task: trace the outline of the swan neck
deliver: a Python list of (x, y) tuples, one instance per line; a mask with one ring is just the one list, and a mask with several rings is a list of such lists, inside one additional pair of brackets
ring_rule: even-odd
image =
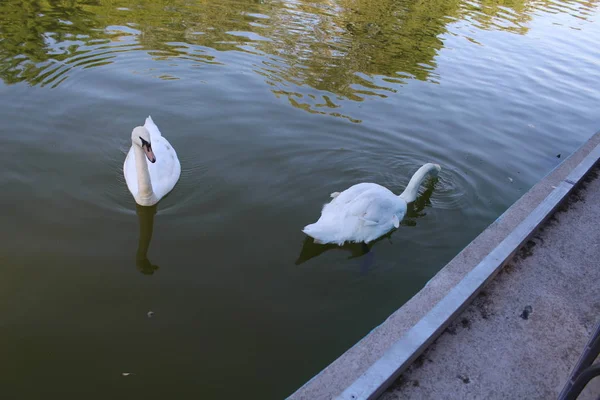
[(438, 172), (435, 166), (431, 164), (427, 164), (420, 167), (412, 177), (404, 191), (398, 196), (408, 203), (415, 201), (417, 197), (419, 188), (430, 172)]
[(142, 201), (150, 201), (154, 196), (151, 180), (145, 154), (140, 146), (133, 144), (136, 166), (137, 177), (138, 187), (138, 192), (137, 197)]

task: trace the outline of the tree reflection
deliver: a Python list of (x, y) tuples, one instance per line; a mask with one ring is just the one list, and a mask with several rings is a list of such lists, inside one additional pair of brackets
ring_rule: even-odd
[(208, 0), (158, 0), (143, 3), (131, 0), (6, 0), (0, 3), (0, 76), (5, 83), (27, 82), (33, 85), (60, 84), (73, 68), (91, 68), (118, 62), (118, 52), (144, 50), (156, 61), (176, 58), (201, 63), (219, 63), (219, 51), (240, 51), (256, 54), (255, 72), (263, 76), (275, 96), (287, 98), (292, 105), (310, 112), (346, 117), (336, 110), (343, 99), (358, 101), (370, 96), (384, 97), (395, 91), (408, 79), (435, 80), (435, 57), (444, 44), (442, 39), (452, 22), (467, 18), (482, 29), (499, 29), (521, 34), (528, 32), (526, 24), (537, 9), (573, 13), (584, 20), (598, 1), (571, 2), (511, 0), (344, 0), (281, 1), (243, 0), (217, 2)]

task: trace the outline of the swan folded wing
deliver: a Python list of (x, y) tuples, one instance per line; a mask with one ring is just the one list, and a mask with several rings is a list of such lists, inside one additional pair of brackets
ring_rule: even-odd
[(391, 224), (396, 228), (398, 228), (400, 223), (399, 219), (397, 215), (393, 214), (391, 218), (392, 219), (385, 219), (385, 221), (379, 220), (370, 220), (365, 217), (359, 217), (359, 219), (363, 221), (365, 226), (369, 226), (386, 225), (384, 221), (390, 222), (391, 220)]
[(364, 225), (369, 226), (375, 226), (380, 224), (380, 221), (370, 220), (364, 217), (359, 217), (359, 220), (363, 221)]
[(163, 137), (159, 129), (152, 119), (151, 116), (148, 116), (145, 121), (144, 127), (147, 129), (150, 134), (152, 140), (153, 139), (159, 137)]
[(149, 173), (150, 173), (154, 192), (157, 196), (161, 197), (167, 194), (173, 188), (180, 176), (180, 165), (175, 151), (164, 137), (159, 137), (154, 139), (153, 140), (153, 149), (157, 159), (156, 163), (148, 163)]
[(362, 195), (369, 191), (386, 189), (376, 184), (370, 183), (359, 183), (341, 192), (335, 192), (331, 194), (332, 199), (329, 203), (325, 205), (323, 211), (325, 211), (328, 207), (337, 210), (343, 207), (347, 207), (349, 204), (354, 203), (361, 200)]
[(352, 209), (351, 214), (359, 218), (367, 226), (393, 224), (393, 219), (395, 215), (395, 211), (396, 205), (393, 199), (385, 197), (372, 197), (370, 196), (361, 202), (357, 202)]
[(322, 227), (326, 227), (337, 234), (331, 236), (339, 237), (347, 240), (358, 235), (364, 234), (364, 228), (380, 230), (392, 225), (394, 201), (381, 193), (379, 189), (375, 187), (375, 190), (365, 190), (358, 196), (345, 203), (341, 204), (337, 201), (343, 194), (343, 193), (335, 199), (329, 204), (325, 206), (321, 217), (317, 224)]
[(342, 244), (350, 233), (355, 231), (361, 225), (359, 221), (352, 211), (352, 205), (356, 206), (357, 200), (356, 196), (348, 196), (350, 190), (354, 190), (354, 186), (341, 193), (328, 203), (324, 205), (320, 217), (315, 223), (306, 226), (302, 231), (317, 240), (324, 243), (331, 243), (335, 242)]
[(335, 226), (339, 227), (339, 233), (334, 237), (339, 238), (338, 242), (348, 241), (359, 242), (368, 242), (373, 240), (384, 234), (394, 226), (394, 217), (395, 205), (393, 200), (385, 197), (382, 198), (367, 192), (344, 207), (337, 216)]

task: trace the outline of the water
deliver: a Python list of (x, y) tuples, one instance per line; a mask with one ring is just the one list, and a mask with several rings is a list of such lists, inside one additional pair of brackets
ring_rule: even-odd
[[(0, 4), (0, 191), (0, 275), (0, 387), (7, 398), (284, 398), (343, 352), (418, 291), (440, 268), (543, 176), (600, 128), (600, 46), (598, 1), (348, 1), (152, 1), (109, 0), (63, 1), (3, 0)], [(374, 244), (366, 256), (361, 246), (319, 246), (306, 239), (300, 228), (316, 220), (328, 194), (361, 181), (374, 181), (400, 192), (419, 165), (430, 160), (444, 166), (439, 180), (425, 187), (398, 231)], [(149, 113), (179, 153), (183, 176), (173, 192), (154, 209), (137, 208), (125, 185), (121, 170), (131, 132)]]

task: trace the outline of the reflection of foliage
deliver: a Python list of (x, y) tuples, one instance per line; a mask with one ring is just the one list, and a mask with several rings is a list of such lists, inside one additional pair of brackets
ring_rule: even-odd
[(387, 83), (402, 83), (408, 77), (426, 80), (435, 65), (433, 60), (442, 43), (438, 36), (443, 33), (446, 22), (444, 16), (458, 14), (459, 0), (445, 1), (436, 0), (406, 1), (400, 2), (393, 0), (338, 0), (334, 7), (326, 3), (320, 3), (322, 12), (318, 14), (311, 8), (299, 5), (294, 13), (278, 13), (273, 18), (269, 37), (277, 40), (261, 43), (258, 48), (269, 54), (275, 54), (285, 59), (285, 63), (269, 63), (260, 71), (275, 88), (275, 94), (287, 94), (291, 104), (308, 110), (319, 108), (336, 108), (335, 103), (328, 97), (320, 107), (316, 99), (302, 98), (309, 103), (299, 101), (303, 96), (296, 92), (285, 90), (288, 82), (299, 82), (314, 88), (332, 93), (340, 97), (361, 101), (365, 95), (385, 97), (393, 88), (374, 83), (370, 76), (383, 76)]
[[(595, 8), (597, 1), (576, 1), (572, 0), (562, 1), (541, 0), (535, 1), (511, 0), (479, 0), (475, 3), (466, 3), (462, 7), (463, 11), (462, 14), (471, 17), (477, 23), (480, 28), (488, 30), (495, 29), (521, 34), (527, 34), (528, 28), (524, 25), (530, 21), (533, 13), (537, 10), (544, 10), (553, 13), (560, 12), (577, 13), (581, 13), (581, 17), (586, 13), (585, 9), (589, 10)], [(581, 6), (582, 10), (576, 10)]]
[(0, 3), (0, 75), (6, 83), (13, 83), (25, 80), (33, 84), (37, 84), (53, 73), (49, 60), (61, 61), (78, 54), (78, 49), (81, 39), (89, 40), (100, 36), (93, 30), (98, 26), (92, 15), (81, 8), (86, 2), (60, 1), (50, 0), (46, 1), (22, 0), (20, 1), (4, 1)]
[[(177, 57), (204, 63), (218, 62), (218, 51), (244, 51), (258, 54), (260, 58), (254, 69), (272, 87), (274, 95), (287, 97), (292, 105), (313, 112), (342, 116), (336, 109), (336, 99), (360, 101), (366, 96), (384, 97), (407, 79), (432, 80), (436, 53), (444, 46), (440, 36), (446, 32), (448, 22), (467, 17), (483, 29), (501, 29), (520, 34), (527, 33), (526, 24), (535, 10), (540, 8), (573, 13), (574, 8), (580, 17), (596, 5), (596, 1), (582, 2), (575, 8), (572, 2), (555, 3), (549, 0), (478, 0), (467, 2), (463, 0), (341, 0), (283, 1), (241, 0), (217, 2), (208, 0), (157, 0), (143, 3), (136, 0), (5, 0), (0, 3), (0, 76), (7, 84), (25, 81), (31, 84), (59, 84), (72, 68), (89, 68), (113, 63), (121, 51), (144, 50), (157, 60)], [(306, 92), (303, 87), (325, 92), (320, 98)]]

